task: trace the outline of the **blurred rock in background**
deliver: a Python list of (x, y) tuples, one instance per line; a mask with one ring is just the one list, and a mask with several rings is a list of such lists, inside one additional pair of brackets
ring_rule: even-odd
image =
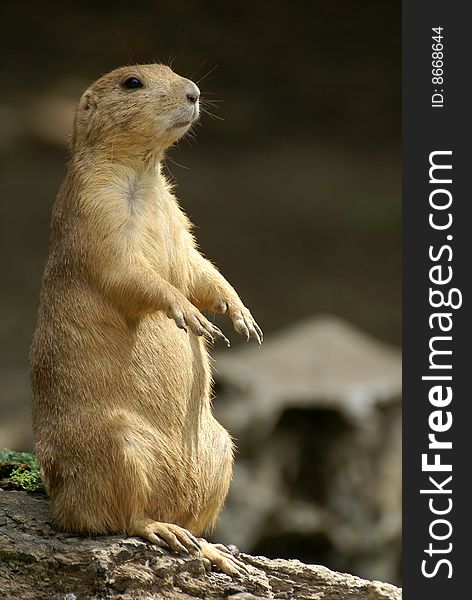
[(238, 450), (234, 480), (228, 501), (215, 533), (215, 539), (239, 545), (244, 551), (276, 557), (297, 557), (306, 562), (322, 563), (337, 569), (388, 581), (398, 581), (400, 576), (401, 528), (401, 359), (398, 351), (377, 341), (338, 319), (327, 317), (306, 320), (268, 338), (261, 348), (247, 346), (233, 352), (218, 353), (216, 363), (217, 378), (216, 415), (236, 439)]

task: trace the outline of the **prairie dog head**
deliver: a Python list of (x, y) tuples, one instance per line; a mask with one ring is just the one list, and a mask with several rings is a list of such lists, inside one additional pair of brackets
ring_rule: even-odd
[(152, 154), (158, 155), (185, 134), (199, 115), (199, 100), (200, 92), (195, 83), (174, 73), (169, 67), (159, 64), (149, 64), (123, 67), (110, 72), (99, 79), (84, 92), (78, 106), (75, 121), (72, 148), (79, 151), (97, 150), (111, 158), (144, 158)]

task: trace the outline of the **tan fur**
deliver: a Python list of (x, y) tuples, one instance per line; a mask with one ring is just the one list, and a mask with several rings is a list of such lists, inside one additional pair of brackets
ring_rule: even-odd
[[(212, 416), (210, 363), (204, 336), (222, 337), (201, 313), (203, 309), (228, 313), (237, 331), (261, 342), (261, 332), (232, 287), (197, 250), (189, 220), (181, 210), (159, 167), (165, 150), (188, 130), (189, 125), (176, 128), (175, 123), (196, 118), (199, 109), (185, 96), (198, 88), (163, 65), (143, 65), (118, 69), (101, 78), (84, 93), (78, 107), (68, 169), (53, 209), (50, 249), (41, 292), (38, 320), (31, 352), (33, 400), (33, 423), (37, 454), (51, 500), (54, 519), (64, 529), (84, 533), (123, 533), (153, 538), (149, 528), (160, 534), (160, 523), (176, 524), (196, 534), (212, 528), (226, 496), (232, 474), (233, 448), (229, 434)], [(121, 83), (129, 76), (139, 77), (144, 84), (143, 89), (125, 90)]]

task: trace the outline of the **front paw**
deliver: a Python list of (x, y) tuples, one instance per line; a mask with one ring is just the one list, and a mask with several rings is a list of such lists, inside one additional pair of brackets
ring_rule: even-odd
[(181, 305), (177, 304), (171, 307), (167, 314), (168, 317), (174, 320), (177, 326), (187, 332), (189, 328), (195, 336), (203, 336), (210, 341), (214, 342), (216, 338), (222, 339), (229, 348), (230, 343), (218, 327), (209, 322), (205, 317), (191, 302)]
[(251, 339), (255, 340), (260, 346), (263, 340), (263, 333), (248, 309), (243, 305), (232, 306), (228, 304), (227, 308), (227, 312), (231, 319), (235, 330), (240, 334), (246, 337), (247, 341)]

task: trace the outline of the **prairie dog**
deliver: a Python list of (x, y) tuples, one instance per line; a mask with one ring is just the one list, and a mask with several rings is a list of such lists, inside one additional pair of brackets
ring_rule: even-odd
[(100, 78), (81, 96), (76, 115), (68, 168), (53, 208), (49, 254), (43, 280), (37, 324), (31, 351), (34, 443), (56, 523), (63, 529), (84, 534), (120, 533), (144, 538), (154, 543), (164, 540), (174, 551), (200, 553), (229, 574), (241, 573), (242, 564), (223, 548), (195, 537), (211, 530), (223, 505), (232, 476), (233, 446), (229, 433), (214, 419), (211, 407), (211, 372), (206, 340), (226, 339), (220, 330), (205, 318), (201, 310), (227, 313), (237, 331), (261, 344), (263, 334), (231, 285), (197, 249), (190, 222), (178, 204), (160, 168), (165, 150), (186, 133), (199, 114), (199, 88), (191, 81), (177, 75), (165, 65), (153, 64), (119, 68)]

